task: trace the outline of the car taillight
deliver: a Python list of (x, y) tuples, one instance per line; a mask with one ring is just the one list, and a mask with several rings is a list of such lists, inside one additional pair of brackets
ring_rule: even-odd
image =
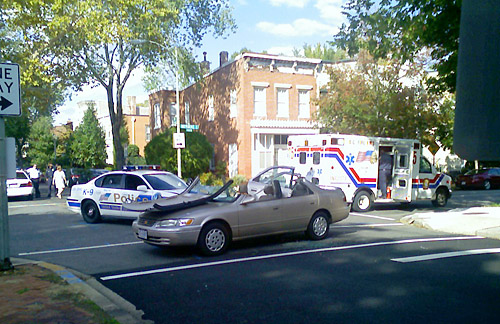
[(25, 183), (20, 185), (20, 187), (32, 187), (32, 182), (31, 181), (27, 183)]

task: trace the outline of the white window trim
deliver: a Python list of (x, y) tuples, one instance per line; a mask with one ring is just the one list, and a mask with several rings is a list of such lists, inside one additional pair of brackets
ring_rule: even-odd
[(296, 88), (299, 90), (313, 90), (313, 86), (309, 85), (296, 85)]
[[(289, 97), (290, 95), (289, 88), (277, 87), (276, 88), (276, 108), (277, 110), (276, 117), (288, 118), (290, 113), (289, 114), (290, 108), (290, 101)], [(286, 111), (280, 111), (279, 106), (279, 99), (278, 101), (279, 96), (278, 94), (279, 90), (285, 90), (286, 92)]]
[(291, 89), (292, 87), (292, 85), (290, 84), (275, 83), (274, 86), (276, 88), (287, 89)]
[(252, 81), (251, 84), (254, 87), (261, 87), (265, 88), (269, 87), (270, 83), (268, 82), (256, 82)]
[(154, 106), (154, 129), (160, 129), (161, 127), (161, 107), (159, 103), (155, 103)]
[[(238, 114), (238, 103), (237, 105), (238, 100), (237, 96), (237, 92), (236, 90), (232, 90), (231, 92), (230, 90), (230, 118), (236, 118)], [(234, 99), (234, 104), (233, 101), (233, 97)]]
[(214, 105), (214, 98), (213, 96), (209, 96), (208, 101), (208, 121), (214, 121), (215, 114)]
[[(254, 103), (254, 110), (253, 115), (255, 116), (262, 117), (266, 117), (267, 115), (267, 98), (266, 87), (255, 86), (253, 87), (254, 97), (253, 99)], [(263, 102), (264, 106), (263, 110), (261, 113), (260, 111), (258, 112), (256, 111), (255, 100), (255, 90), (257, 89), (262, 89), (264, 94)]]
[[(311, 112), (311, 90), (305, 89), (301, 89), (299, 90), (298, 91), (298, 118), (310, 118)], [(307, 92), (309, 99), (307, 103), (308, 104), (304, 103), (304, 106), (308, 105), (307, 106), (307, 112), (303, 112), (305, 111), (301, 108), (300, 93), (302, 92)]]

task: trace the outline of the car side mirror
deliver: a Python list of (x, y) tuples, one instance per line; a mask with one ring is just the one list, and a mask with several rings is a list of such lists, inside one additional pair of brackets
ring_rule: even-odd
[(139, 185), (138, 187), (137, 185), (137, 190), (140, 191), (147, 191), (148, 189), (146, 185)]
[(250, 195), (246, 195), (243, 199), (240, 204), (243, 205), (247, 205), (245, 204), (251, 203), (256, 201), (255, 196)]

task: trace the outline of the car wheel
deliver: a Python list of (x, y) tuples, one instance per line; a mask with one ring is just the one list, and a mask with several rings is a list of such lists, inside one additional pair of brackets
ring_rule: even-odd
[(327, 213), (319, 211), (314, 214), (309, 223), (306, 233), (308, 237), (312, 240), (319, 240), (323, 239), (328, 235), (329, 231), (329, 219)]
[(485, 180), (484, 183), (484, 189), (486, 190), (490, 190), (491, 188), (491, 183), (487, 180)]
[(442, 188), (436, 191), (436, 199), (432, 201), (433, 206), (438, 207), (444, 207), (447, 203), (448, 196), (446, 190)]
[(27, 196), (26, 199), (29, 201), (33, 200), (33, 194), (31, 194)]
[(356, 194), (356, 195), (353, 200), (352, 206), (351, 207), (353, 211), (358, 212), (365, 212), (370, 210), (373, 206), (373, 196), (369, 193), (365, 191), (361, 191)]
[(209, 256), (219, 255), (224, 253), (228, 246), (230, 240), (228, 228), (224, 224), (220, 223), (210, 223), (202, 228), (198, 240), (197, 245), (202, 254)]
[(98, 208), (96, 204), (92, 201), (89, 200), (85, 202), (84, 203), (82, 207), (82, 215), (84, 220), (88, 223), (96, 223), (100, 221), (100, 213)]

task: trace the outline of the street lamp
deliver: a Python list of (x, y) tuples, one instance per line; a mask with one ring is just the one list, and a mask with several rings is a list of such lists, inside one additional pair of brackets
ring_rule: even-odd
[[(180, 132), (180, 109), (179, 104), (180, 100), (179, 91), (179, 76), (178, 69), (179, 71), (178, 62), (178, 52), (177, 47), (174, 47), (175, 53), (175, 62), (176, 68), (175, 70), (176, 86), (176, 133), (179, 134)], [(139, 44), (150, 43), (154, 44), (158, 46), (166, 51), (168, 51), (167, 47), (157, 42), (152, 40), (138, 39), (130, 40), (130, 44), (134, 44), (135, 45)], [(182, 176), (181, 167), (181, 148), (177, 147), (177, 174), (180, 179)], [(172, 143), (175, 143), (174, 139)]]

